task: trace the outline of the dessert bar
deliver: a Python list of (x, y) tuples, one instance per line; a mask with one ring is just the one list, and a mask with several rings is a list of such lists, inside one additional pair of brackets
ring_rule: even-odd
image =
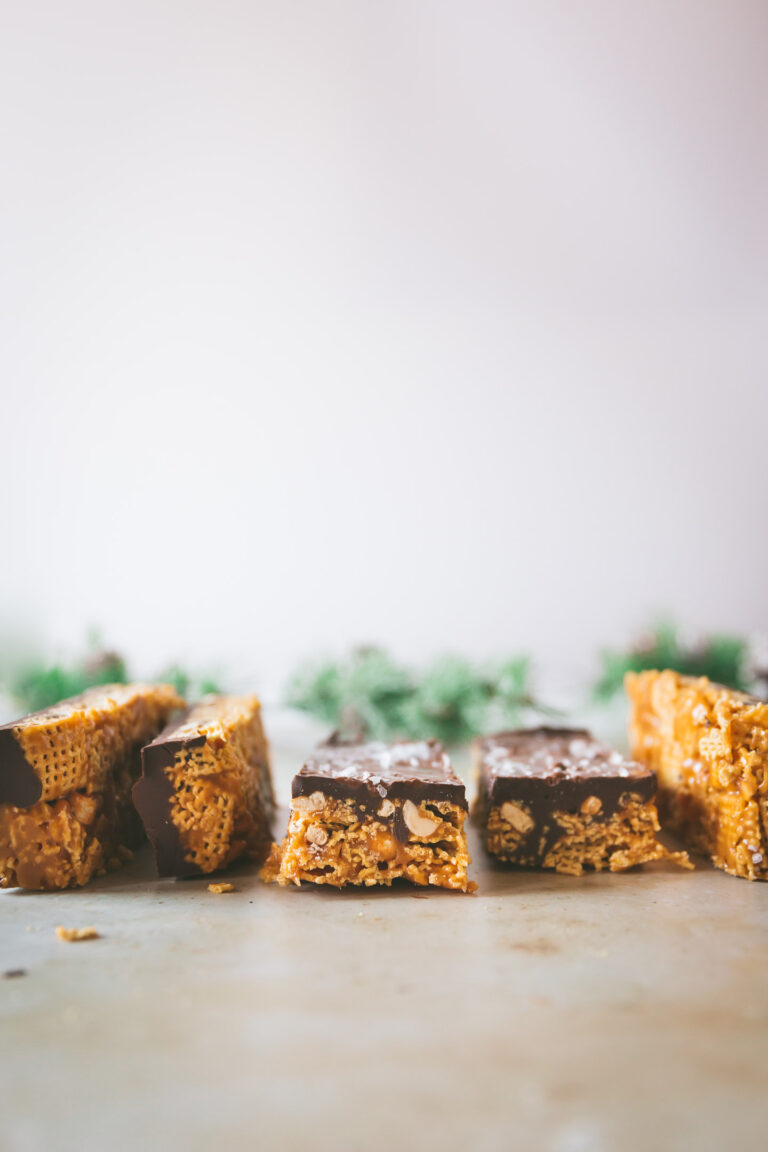
[(281, 846), (275, 845), (263, 876), (281, 883), (308, 881), (320, 885), (389, 885), (397, 879), (463, 891), (475, 889), (467, 877), (469, 861), (464, 825), (467, 808), (464, 785), (453, 772), (447, 754), (436, 740), (390, 744), (374, 743), (356, 746), (321, 747), (293, 779), (291, 813), (286, 836)]
[(484, 831), (487, 850), (498, 859), (524, 867), (550, 869), (579, 877), (585, 868), (620, 871), (648, 861), (668, 857), (683, 865), (688, 864), (684, 853), (671, 853), (655, 839), (659, 826), (655, 804), (656, 774), (596, 741), (587, 730), (543, 727), (501, 733), (476, 740), (471, 751), (479, 790), (475, 813)]
[(209, 873), (224, 868), (243, 855), (262, 862), (269, 850), (274, 802), (267, 744), (262, 724), (260, 703), (257, 697), (214, 696), (205, 698), (164, 731), (142, 751), (143, 775), (133, 788), (133, 798), (154, 849), (159, 875), (181, 877)]
[(661, 816), (691, 849), (709, 855), (716, 866), (736, 876), (751, 879), (768, 879), (768, 703), (703, 679), (695, 679), (668, 670), (627, 674), (626, 687), (631, 704), (630, 735), (633, 755), (657, 773)]
[(129, 684), (98, 687), (20, 720), (0, 727), (0, 886), (55, 890), (85, 884), (93, 875), (120, 864), (141, 837), (141, 827), (130, 799), (131, 787), (140, 770), (140, 748), (153, 738), (183, 702), (170, 685)]

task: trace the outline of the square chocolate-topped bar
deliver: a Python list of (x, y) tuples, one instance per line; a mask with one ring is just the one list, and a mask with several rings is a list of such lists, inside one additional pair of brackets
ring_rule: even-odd
[(686, 865), (685, 853), (671, 853), (655, 839), (659, 826), (655, 804), (656, 774), (597, 741), (586, 729), (542, 727), (501, 733), (476, 740), (473, 745), (473, 761), (478, 781), (477, 815), (483, 826), (488, 852), (502, 860), (525, 867), (551, 868), (564, 874), (581, 875), (585, 867), (618, 871), (649, 861), (665, 857)]
[(419, 884), (469, 891), (472, 887), (466, 874), (469, 861), (464, 825), (467, 808), (464, 785), (452, 770), (449, 758), (437, 741), (320, 747), (293, 779), (291, 814), (286, 837), (280, 846), (276, 845), (262, 875), (283, 884), (303, 881), (340, 887), (347, 885), (388, 885), (400, 878)]

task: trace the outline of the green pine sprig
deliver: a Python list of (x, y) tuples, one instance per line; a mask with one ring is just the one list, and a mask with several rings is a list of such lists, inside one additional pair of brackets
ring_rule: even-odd
[(680, 640), (676, 627), (666, 622), (658, 625), (650, 635), (625, 652), (603, 651), (600, 656), (601, 669), (593, 688), (593, 695), (597, 701), (607, 701), (622, 690), (624, 677), (627, 672), (669, 668), (694, 677), (705, 676), (717, 683), (743, 691), (749, 688), (748, 660), (749, 647), (745, 638), (729, 635), (713, 634), (694, 645), (686, 645)]
[(464, 742), (492, 727), (510, 727), (520, 725), (527, 713), (548, 714), (553, 713), (535, 700), (530, 692), (530, 666), (526, 657), (513, 658), (489, 670), (482, 670), (463, 658), (451, 656), (433, 662), (420, 675), (395, 661), (386, 651), (376, 646), (355, 649), (348, 658), (339, 661), (329, 660), (303, 665), (290, 681), (286, 695), (288, 705), (309, 713), (334, 728), (336, 737), (344, 741), (436, 737), (448, 745)]
[[(94, 687), (105, 684), (126, 683), (131, 679), (125, 660), (116, 652), (102, 649), (95, 644), (86, 655), (67, 663), (61, 662), (50, 664), (40, 661), (28, 662), (11, 674), (7, 688), (9, 694), (25, 713), (38, 711)], [(154, 680), (171, 683), (181, 695), (191, 700), (208, 693), (221, 691), (212, 677), (195, 677), (174, 663)]]
[(124, 660), (115, 652), (103, 652), (91, 654), (70, 664), (58, 663), (50, 665), (40, 662), (27, 663), (13, 675), (9, 686), (10, 694), (27, 713), (37, 711), (98, 685), (127, 682), (128, 676)]

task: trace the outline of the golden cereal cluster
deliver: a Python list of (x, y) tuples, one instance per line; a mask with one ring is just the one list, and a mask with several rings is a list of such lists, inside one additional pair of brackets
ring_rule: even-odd
[(670, 671), (649, 671), (626, 676), (626, 686), (631, 705), (630, 736), (634, 757), (657, 771), (660, 807), (665, 823), (694, 850), (708, 854), (716, 866), (734, 875), (750, 879), (768, 879), (768, 703), (712, 683), (706, 678), (693, 679)]

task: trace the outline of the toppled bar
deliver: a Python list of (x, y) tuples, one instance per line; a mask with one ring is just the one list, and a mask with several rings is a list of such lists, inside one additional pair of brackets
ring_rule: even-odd
[(187, 712), (178, 723), (172, 724), (142, 751), (143, 775), (133, 788), (133, 798), (155, 852), (159, 875), (180, 877), (207, 874), (226, 867), (242, 855), (262, 861), (269, 850), (274, 802), (267, 744), (262, 724), (258, 697), (209, 696)]
[(540, 728), (499, 733), (473, 742), (473, 763), (478, 783), (478, 797), (475, 814), (484, 827), (487, 850), (498, 859), (525, 867), (550, 869), (580, 877), (585, 867), (620, 871), (651, 860), (667, 857), (687, 867), (685, 853), (671, 854), (655, 839), (659, 826), (654, 800), (657, 782), (654, 773), (596, 741), (586, 729)]
[(91, 877), (119, 864), (141, 837), (141, 829), (130, 799), (130, 789), (140, 770), (140, 747), (153, 738), (183, 702), (170, 685), (131, 684), (98, 687), (13, 723), (0, 727), (0, 886), (39, 889), (58, 889), (85, 884)]
[(631, 704), (630, 737), (634, 756), (658, 774), (660, 809), (665, 820), (692, 850), (708, 854), (716, 866), (733, 875), (750, 879), (768, 879), (768, 703), (710, 682), (707, 678), (694, 679), (669, 671), (648, 671), (626, 676), (626, 687)]
[(305, 881), (339, 887), (346, 885), (389, 885), (397, 879), (463, 891), (475, 890), (466, 873), (470, 861), (463, 827), (467, 809), (464, 785), (454, 773), (447, 755), (437, 740), (393, 744), (373, 743), (359, 746), (323, 747), (307, 762), (293, 780), (291, 815), (283, 845), (275, 845), (262, 876), (282, 884)]

